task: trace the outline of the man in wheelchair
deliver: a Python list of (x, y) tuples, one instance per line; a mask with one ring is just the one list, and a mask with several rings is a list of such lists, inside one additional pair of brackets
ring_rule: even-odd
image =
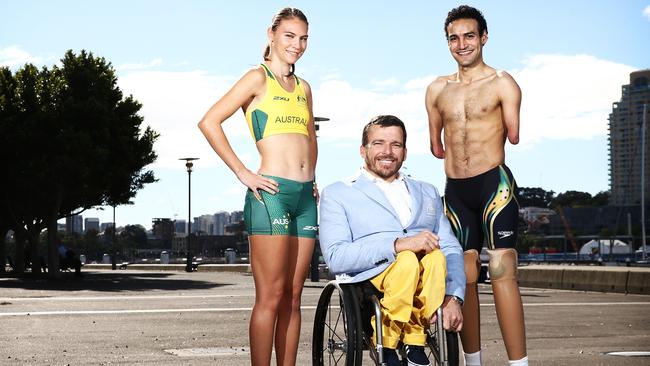
[(403, 122), (398, 117), (386, 115), (373, 118), (364, 128), (360, 153), (365, 163), (356, 177), (332, 184), (322, 191), (320, 203), (320, 243), (322, 252), (331, 272), (348, 275), (352, 283), (368, 281), (383, 294), (381, 302), (384, 359), (388, 365), (401, 365), (396, 349), (400, 344), (404, 345), (408, 366), (431, 365), (423, 349), (426, 341), (425, 331), (437, 309), (442, 305), (445, 330), (461, 331), (463, 321), (461, 309), (466, 284), (463, 253), (444, 213), (441, 199), (435, 187), (427, 183), (415, 180), (399, 171), (406, 156), (406, 130)]

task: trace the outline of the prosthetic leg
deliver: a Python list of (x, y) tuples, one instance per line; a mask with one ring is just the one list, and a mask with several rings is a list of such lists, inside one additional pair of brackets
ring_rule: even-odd
[[(480, 272), (480, 265), (479, 254), (476, 250), (472, 249), (464, 252), (464, 260), (465, 272), (467, 281), (464, 302), (462, 310), (463, 318), (463, 328), (460, 334), (464, 352), (466, 356), (465, 360), (467, 365), (481, 365), (480, 356), (480, 316), (478, 292), (478, 287), (477, 283)], [(469, 353), (470, 357), (466, 357)]]
[(489, 270), (496, 308), (497, 316), (509, 360), (517, 360), (522, 364), (527, 364), (526, 342), (523, 307), (519, 290), (517, 279), (517, 254), (516, 250), (512, 248), (506, 249), (488, 250), (489, 258)]

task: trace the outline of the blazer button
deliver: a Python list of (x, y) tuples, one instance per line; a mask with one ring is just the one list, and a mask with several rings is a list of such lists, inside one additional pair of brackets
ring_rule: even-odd
[(403, 229), (403, 233), (407, 233), (407, 229)]

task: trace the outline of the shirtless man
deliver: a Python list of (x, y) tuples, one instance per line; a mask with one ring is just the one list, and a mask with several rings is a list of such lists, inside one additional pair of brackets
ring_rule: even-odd
[(447, 178), (445, 193), (445, 210), (454, 231), (465, 252), (465, 267), (467, 283), (463, 312), (464, 324), (461, 335), (466, 365), (481, 365), (480, 324), (477, 282), (480, 267), (479, 254), (486, 238), (488, 249), (490, 274), (498, 318), (510, 365), (528, 365), (523, 309), (517, 281), (517, 253), (515, 249), (518, 217), (518, 204), (515, 196), (516, 184), (512, 174), (506, 165), (504, 147), (506, 138), (513, 144), (519, 143), (519, 115), (521, 100), (521, 91), (514, 79), (505, 71), (498, 71), (483, 62), (482, 50), (489, 37), (486, 22), (480, 11), (468, 6), (460, 6), (449, 12), (444, 27), (451, 54), (458, 64), (458, 71), (453, 74), (439, 77), (428, 86), (426, 94), (426, 105), (429, 121), (431, 149), (435, 157), (443, 159)]

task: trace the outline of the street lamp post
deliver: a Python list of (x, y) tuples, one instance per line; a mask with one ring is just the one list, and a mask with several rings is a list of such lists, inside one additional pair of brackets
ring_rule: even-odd
[(178, 160), (182, 160), (187, 161), (185, 165), (187, 169), (188, 177), (188, 211), (187, 234), (187, 248), (186, 269), (185, 267), (186, 272), (192, 272), (192, 263), (190, 251), (191, 247), (191, 176), (193, 164), (192, 161), (200, 159), (198, 158), (181, 158)]
[(326, 117), (314, 117), (315, 125), (315, 130), (318, 132), (320, 128), (320, 124), (319, 122), (329, 121), (330, 119)]
[[(318, 282), (320, 277), (319, 272), (319, 265), (318, 246), (315, 246), (312, 254), (312, 258), (310, 268), (310, 280), (313, 282)], [(320, 127), (320, 122), (330, 121), (330, 119), (326, 117), (319, 117), (314, 117), (315, 125), (315, 129), (318, 134)]]
[(116, 206), (117, 205), (113, 204), (113, 225), (112, 240), (111, 267), (112, 271), (117, 269), (116, 262), (116, 222), (115, 214)]

